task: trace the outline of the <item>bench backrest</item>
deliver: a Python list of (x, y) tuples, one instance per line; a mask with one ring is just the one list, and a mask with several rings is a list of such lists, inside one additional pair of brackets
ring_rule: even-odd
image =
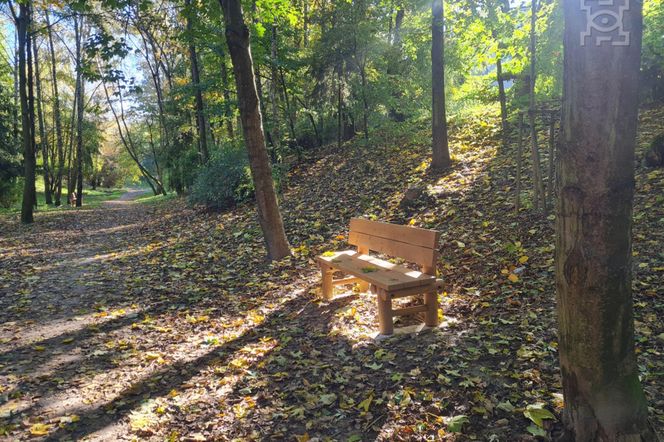
[(436, 265), (438, 244), (440, 235), (437, 231), (426, 229), (374, 221), (358, 218), (352, 218), (350, 222), (349, 243), (357, 247), (360, 253), (366, 253), (373, 251), (406, 260), (421, 265), (425, 273), (434, 274)]

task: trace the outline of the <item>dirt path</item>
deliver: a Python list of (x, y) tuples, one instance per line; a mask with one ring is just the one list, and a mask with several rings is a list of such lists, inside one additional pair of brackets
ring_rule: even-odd
[[(135, 317), (131, 305), (131, 297), (124, 293), (122, 273), (114, 273), (107, 268), (114, 257), (135, 244), (135, 234), (146, 220), (150, 210), (134, 200), (145, 193), (143, 189), (129, 190), (116, 201), (108, 201), (101, 208), (40, 214), (37, 223), (29, 227), (2, 225), (8, 231), (0, 237), (0, 319), (0, 419), (8, 419), (21, 412), (32, 416), (24, 425), (33, 436), (41, 431), (39, 426), (53, 417), (66, 421), (74, 409), (79, 414), (88, 410), (89, 399), (73, 386), (83, 387), (89, 375), (98, 376), (105, 368), (98, 358), (100, 350), (95, 348), (104, 338), (103, 334), (96, 334), (104, 328), (106, 306), (127, 305), (123, 317)], [(108, 429), (100, 437), (107, 440)]]

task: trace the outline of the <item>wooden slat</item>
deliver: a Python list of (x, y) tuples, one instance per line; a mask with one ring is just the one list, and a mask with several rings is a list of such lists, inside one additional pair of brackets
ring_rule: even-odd
[(417, 246), (436, 249), (440, 235), (438, 231), (377, 221), (373, 221), (360, 218), (352, 218), (350, 222), (350, 232), (356, 232), (388, 239), (405, 243)]
[(363, 233), (351, 230), (349, 236), (349, 244), (359, 246), (364, 246), (373, 251), (396, 257), (425, 266), (435, 267), (437, 250), (432, 248), (424, 247), (390, 239)]
[(354, 277), (350, 277), (334, 280), (332, 282), (333, 285), (342, 285), (360, 282), (361, 280), (360, 278), (356, 277), (352, 276)]
[[(432, 286), (435, 282), (435, 277), (367, 255), (363, 255), (351, 250), (333, 253), (331, 256), (319, 256), (318, 260), (324, 264), (357, 277), (384, 290), (391, 291), (420, 286)], [(365, 271), (368, 269), (375, 269), (375, 271)]]
[(392, 310), (391, 313), (392, 316), (401, 316), (412, 315), (417, 313), (424, 312), (429, 308), (425, 305), (416, 305), (418, 306), (413, 306), (396, 309)]
[(392, 291), (389, 296), (393, 299), (420, 294), (431, 291), (438, 292), (442, 287), (442, 280), (438, 279), (433, 281), (429, 287), (421, 287), (409, 288), (401, 289), (397, 291)]

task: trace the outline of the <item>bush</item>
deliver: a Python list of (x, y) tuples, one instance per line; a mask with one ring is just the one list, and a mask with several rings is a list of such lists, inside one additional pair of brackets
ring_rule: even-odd
[(242, 148), (235, 146), (225, 146), (221, 150), (214, 152), (208, 163), (200, 168), (194, 182), (189, 199), (192, 204), (205, 206), (209, 210), (219, 210), (231, 207), (237, 203), (252, 197), (254, 190), (246, 152)]
[(15, 202), (19, 200), (20, 196), (20, 181), (14, 178), (10, 180), (4, 180), (0, 179), (0, 207), (7, 209), (11, 207)]

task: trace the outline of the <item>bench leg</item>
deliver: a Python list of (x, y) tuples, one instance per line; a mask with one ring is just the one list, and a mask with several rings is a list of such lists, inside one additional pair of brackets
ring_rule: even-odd
[[(359, 291), (363, 293), (369, 291), (369, 283), (364, 281), (360, 281), (358, 284)], [(360, 246), (358, 246), (357, 252), (364, 255), (369, 254), (369, 249), (366, 247)]]
[(424, 293), (424, 304), (427, 306), (427, 310), (425, 312), (425, 325), (430, 327), (434, 327), (438, 326), (438, 296), (437, 292)]
[(321, 266), (322, 286), (321, 290), (323, 298), (327, 300), (331, 300), (333, 296), (333, 270), (330, 268), (325, 266)]
[(382, 335), (391, 335), (393, 332), (393, 323), (392, 314), (391, 297), (388, 295), (384, 297), (387, 299), (383, 299), (384, 294), (380, 292), (377, 296), (377, 302), (379, 325), (379, 330)]

